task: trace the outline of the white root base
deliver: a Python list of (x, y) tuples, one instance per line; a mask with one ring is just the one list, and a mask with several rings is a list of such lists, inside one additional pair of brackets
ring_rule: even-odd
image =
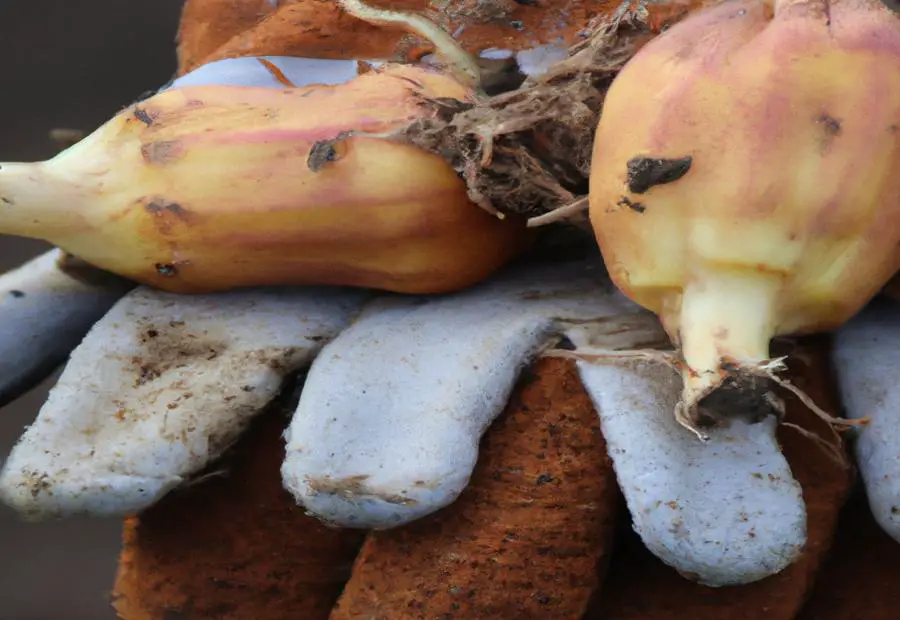
[(0, 388), (0, 406), (7, 404), (35, 386), (46, 378), (62, 363), (90, 329), (128, 290), (127, 286), (115, 285), (104, 286), (88, 284), (75, 279), (61, 270), (57, 264), (64, 253), (58, 249), (53, 249), (0, 276)]
[(854, 419), (868, 418), (868, 423), (857, 430), (854, 446), (857, 465), (866, 487), (870, 507), (876, 520), (885, 532), (900, 543), (900, 390), (897, 385), (900, 374), (900, 303), (885, 299), (875, 301), (836, 333), (833, 357), (843, 403), (847, 417)]
[(77, 348), (34, 422), (13, 449), (0, 474), (0, 499), (29, 519), (38, 520), (84, 513), (97, 516), (126, 514), (144, 509), (220, 455), (239, 435), (249, 421), (277, 394), (286, 375), (309, 363), (323, 343), (349, 322), (364, 298), (361, 292), (316, 289), (244, 292), (202, 296), (176, 296), (141, 287), (131, 292), (97, 323)]

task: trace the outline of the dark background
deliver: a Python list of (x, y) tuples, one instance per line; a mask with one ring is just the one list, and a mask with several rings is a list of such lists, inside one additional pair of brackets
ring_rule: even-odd
[[(91, 131), (147, 90), (161, 87), (175, 72), (175, 39), (182, 0), (0, 0), (0, 161), (29, 161), (51, 157), (60, 147), (47, 136), (52, 128), (74, 128)], [(103, 620), (115, 618), (107, 602), (113, 582), (120, 531), (119, 521), (75, 520), (38, 525), (22, 523), (10, 510), (0, 505), (0, 620)], [(0, 461), (4, 458), (43, 401), (56, 374), (43, 385), (0, 412)], [(0, 235), (0, 270), (4, 271), (49, 248), (46, 244)]]

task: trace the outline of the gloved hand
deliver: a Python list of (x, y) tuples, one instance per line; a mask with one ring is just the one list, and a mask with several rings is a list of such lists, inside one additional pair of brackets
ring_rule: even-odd
[[(55, 389), (0, 473), (0, 495), (31, 519), (83, 514), (124, 515), (149, 508), (177, 487), (204, 488), (193, 480), (229, 448), (280, 390), (286, 378), (310, 368), (286, 433), (286, 451), (281, 468), (283, 484), (311, 515), (341, 527), (398, 528), (369, 538), (334, 617), (359, 617), (361, 604), (377, 617), (394, 617), (424, 595), (388, 587), (373, 593), (370, 585), (389, 568), (406, 571), (399, 560), (438, 542), (434, 525), (449, 504), (480, 532), (488, 520), (503, 522), (542, 489), (553, 489), (539, 517), (558, 511), (566, 517), (524, 549), (547, 548), (546, 537), (562, 532), (581, 542), (566, 574), (596, 582), (593, 564), (603, 558), (615, 495), (597, 433), (584, 433), (591, 420), (565, 420), (556, 391), (569, 392), (581, 412), (592, 402), (635, 528), (646, 547), (689, 579), (712, 585), (740, 584), (801, 571), (808, 577), (819, 562), (814, 547), (828, 543), (847, 481), (826, 425), (794, 404), (782, 434), (785, 456), (775, 436), (777, 421), (735, 419), (729, 428), (712, 430), (706, 445), (676, 424), (671, 413), (678, 396), (678, 373), (654, 359), (623, 358), (621, 351), (665, 349), (666, 341), (655, 318), (624, 299), (605, 280), (599, 260), (517, 265), (478, 287), (455, 295), (415, 298), (339, 289), (256, 290), (216, 295), (180, 297), (146, 289), (101, 286), (66, 276), (54, 251), (6, 276), (3, 330), (19, 379), (5, 387), (7, 400), (39, 376), (83, 335)], [(516, 391), (500, 431), (489, 434), (482, 461), (497, 480), (476, 477), (467, 494), (491, 499), (489, 506), (458, 498), (472, 478), (482, 433), (504, 409), (524, 368), (537, 372), (535, 392), (554, 393), (540, 408), (544, 426), (530, 427), (528, 385)], [(515, 449), (509, 424), (519, 424), (519, 440), (541, 444), (561, 425), (588, 447), (577, 476), (570, 445), (551, 446), (560, 462), (530, 471)], [(185, 80), (280, 85), (277, 75), (251, 57), (205, 66)], [(838, 336), (839, 379), (860, 371), (867, 325), (887, 319), (864, 313)], [(570, 617), (586, 608), (596, 583), (584, 583), (575, 600), (557, 601), (553, 588), (538, 589), (518, 612)], [(352, 63), (272, 59), (294, 84), (326, 79), (303, 70), (318, 64), (336, 81), (347, 78)], [(822, 376), (822, 350), (793, 349), (795, 383)], [(889, 466), (897, 451), (868, 449), (876, 457), (859, 462), (872, 497), (883, 483), (865, 468)], [(489, 617), (477, 590), (457, 585), (464, 617)], [(884, 417), (852, 390), (860, 383), (847, 381), (849, 414)], [(569, 361), (534, 361), (543, 356), (570, 356), (577, 353), (577, 372), (591, 401), (583, 399)], [(472, 571), (471, 585), (495, 577), (489, 566)], [(524, 552), (521, 582), (539, 580), (526, 567), (537, 560)], [(357, 533), (326, 530), (339, 547)], [(23, 349), (22, 338), (32, 333), (43, 342)], [(410, 566), (448, 570), (420, 558)], [(807, 587), (803, 583), (792, 596), (797, 608)], [(64, 313), (33, 312), (49, 303)], [(814, 440), (801, 430), (813, 428), (824, 439)], [(884, 375), (869, 370), (868, 386)], [(551, 556), (567, 546), (551, 541)], [(515, 481), (533, 480), (526, 493)], [(790, 459), (791, 445), (803, 459)], [(493, 614), (505, 609), (493, 599)]]
[[(4, 466), (0, 481), (4, 500), (33, 519), (79, 514), (125, 515), (148, 508), (180, 484), (202, 487), (191, 480), (226, 450), (280, 389), (284, 378), (311, 364), (287, 432), (281, 481), (307, 511), (334, 524), (356, 528), (390, 528), (413, 522), (456, 500), (475, 468), (480, 434), (506, 406), (521, 369), (564, 337), (582, 353), (665, 346), (654, 317), (632, 306), (603, 282), (602, 266), (590, 260), (512, 269), (486, 284), (453, 296), (410, 298), (347, 290), (259, 290), (207, 296), (179, 296), (134, 288), (101, 317), (74, 352), (44, 407)], [(676, 424), (671, 410), (678, 395), (678, 375), (667, 365), (637, 360), (604, 364), (577, 362), (580, 379), (595, 405), (617, 477), (641, 539), (654, 553), (691, 579), (718, 585), (755, 581), (799, 559), (807, 541), (806, 510), (799, 486), (775, 438), (775, 422), (736, 419), (730, 429), (714, 429), (707, 445)], [(539, 362), (536, 390), (551, 394), (539, 406), (520, 393), (519, 400), (539, 411), (543, 420), (532, 420), (523, 406), (514, 413), (522, 440), (534, 444), (553, 438), (554, 424), (586, 446), (578, 464), (571, 454), (579, 444), (546, 446), (546, 465), (513, 449), (486, 454), (513, 493), (496, 483), (480, 492), (506, 501), (469, 508), (502, 521), (532, 500), (517, 484), (528, 481), (527, 492), (556, 491), (543, 501), (556, 506), (562, 520), (552, 534), (578, 540), (587, 580), (594, 580), (593, 563), (608, 544), (616, 499), (613, 485), (583, 396), (570, 421), (561, 391), (577, 402), (581, 391), (567, 361)], [(806, 494), (819, 499), (810, 516), (832, 521), (842, 498), (828, 497), (844, 474), (811, 440), (787, 430), (787, 445), (812, 463), (793, 463), (798, 475), (813, 463), (823, 470), (807, 478)], [(41, 271), (31, 270), (32, 278), (15, 282), (24, 297), (6, 299), (39, 302)], [(25, 328), (49, 333), (55, 325), (23, 321), (14, 334), (20, 340)], [(820, 352), (806, 374), (812, 380), (822, 369)], [(554, 549), (550, 531), (532, 543)], [(829, 526), (815, 533), (817, 540), (830, 538)], [(97, 297), (98, 316), (109, 302)], [(580, 508), (565, 511), (568, 501)]]

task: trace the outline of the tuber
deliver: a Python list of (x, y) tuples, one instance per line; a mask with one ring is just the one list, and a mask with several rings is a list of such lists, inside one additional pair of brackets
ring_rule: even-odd
[(611, 84), (595, 136), (589, 192), (591, 224), (614, 282), (630, 299), (657, 313), (680, 352), (684, 389), (675, 414), (690, 429), (722, 413), (722, 406), (757, 407), (777, 414), (781, 406), (770, 390), (779, 362), (769, 358), (769, 343), (774, 336), (831, 330), (845, 322), (866, 304), (900, 268), (900, 139), (900, 16), (875, 0), (775, 0), (732, 0), (694, 13), (645, 45), (627, 64)]
[(278, 89), (217, 85), (172, 88), (129, 106), (84, 139), (44, 163), (0, 163), (0, 232), (46, 240), (94, 265), (143, 284), (172, 292), (199, 293), (250, 286), (319, 284), (367, 287), (405, 293), (441, 293), (465, 287), (488, 276), (526, 247), (531, 235), (520, 218), (496, 218), (468, 200), (466, 184), (439, 155), (383, 136), (434, 110), (421, 105), (422, 98), (468, 100), (472, 91), (450, 77), (425, 68), (392, 66), (340, 84)]

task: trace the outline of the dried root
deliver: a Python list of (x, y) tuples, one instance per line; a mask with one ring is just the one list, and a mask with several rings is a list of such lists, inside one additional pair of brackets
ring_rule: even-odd
[[(437, 114), (419, 120), (398, 132), (397, 137), (437, 153), (449, 161), (467, 182), (470, 196), (477, 204), (505, 213), (536, 217), (575, 203), (587, 193), (594, 133), (600, 116), (604, 95), (613, 78), (646, 39), (649, 30), (640, 21), (627, 25), (619, 18), (609, 18), (603, 22), (592, 26), (592, 36), (543, 75), (528, 79), (516, 90), (480, 99), (474, 104), (455, 101), (424, 100), (423, 105), (432, 107)], [(576, 215), (579, 210), (573, 209), (566, 215)]]
[(415, 13), (395, 11), (373, 7), (359, 0), (337, 0), (342, 8), (350, 15), (374, 25), (386, 25), (399, 24), (415, 32), (431, 42), (447, 64), (449, 69), (460, 82), (480, 90), (481, 72), (475, 58), (463, 49), (452, 36), (426, 17)]
[[(843, 467), (850, 467), (846, 455), (840, 450), (814, 433), (784, 420), (785, 404), (773, 389), (778, 386), (793, 394), (807, 408), (827, 423), (839, 444), (841, 440), (840, 432), (866, 425), (869, 421), (865, 418), (857, 420), (835, 417), (821, 408), (800, 388), (777, 374), (787, 369), (784, 358), (774, 358), (753, 366), (742, 366), (714, 392), (718, 397), (718, 402), (700, 405), (699, 410), (702, 416), (689, 416), (683, 402), (677, 403), (674, 413), (677, 422), (701, 440), (708, 441), (710, 436), (703, 431), (703, 427), (713, 425), (729, 411), (740, 411), (742, 415), (761, 419), (767, 415), (775, 414), (781, 425), (789, 427), (814, 440), (830, 458)], [(685, 365), (678, 352), (647, 348), (628, 350), (571, 350), (548, 349), (542, 353), (542, 357), (558, 357), (593, 364), (621, 363), (634, 361), (664, 363), (680, 373)]]
[(527, 227), (534, 228), (544, 226), (554, 223), (560, 222), (576, 216), (584, 216), (589, 206), (589, 201), (587, 196), (583, 196), (572, 203), (555, 209), (542, 215), (532, 217), (527, 220)]
[[(642, 45), (653, 37), (643, 0), (626, 0), (616, 12), (597, 18), (585, 28), (585, 40), (569, 48), (568, 57), (549, 68), (544, 74), (508, 83), (508, 66), (488, 67), (486, 60), (471, 56), (446, 31), (420, 14), (372, 8), (360, 0), (339, 0), (345, 11), (372, 24), (401, 25), (430, 41), (449, 70), (463, 82), (473, 87), (474, 97), (468, 101), (421, 97), (421, 105), (431, 113), (383, 137), (411, 143), (444, 157), (466, 182), (470, 199), (486, 211), (502, 219), (509, 213), (528, 218), (530, 228), (555, 225), (553, 236), (567, 229), (578, 234), (569, 236), (593, 246), (594, 241), (586, 215), (588, 184), (594, 135), (606, 91), (617, 73)], [(497, 83), (507, 83), (507, 89), (495, 95)]]
[[(642, 1), (634, 8), (629, 0), (619, 10), (588, 25), (586, 40), (570, 48), (568, 57), (539, 76), (520, 81), (515, 89), (489, 96), (485, 87), (485, 65), (462, 49), (448, 33), (421, 15), (373, 8), (358, 0), (340, 0), (342, 7), (355, 16), (375, 24), (400, 24), (430, 40), (455, 76), (475, 87), (474, 101), (423, 98), (421, 103), (433, 113), (394, 132), (391, 138), (409, 142), (445, 157), (467, 182), (470, 198), (484, 209), (501, 217), (510, 213), (533, 218), (579, 202), (587, 194), (593, 139), (607, 88), (620, 69), (652, 35)], [(568, 207), (542, 223), (556, 223), (578, 216), (583, 209)], [(542, 220), (534, 220), (531, 225), (540, 227)], [(588, 228), (585, 217), (581, 225)]]

